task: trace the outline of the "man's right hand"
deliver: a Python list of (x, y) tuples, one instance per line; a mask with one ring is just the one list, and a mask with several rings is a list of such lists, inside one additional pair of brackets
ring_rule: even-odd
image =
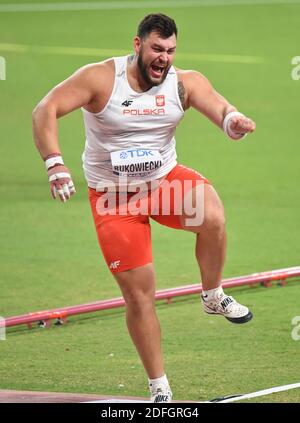
[(59, 197), (62, 202), (66, 202), (76, 192), (70, 173), (69, 169), (65, 166), (61, 155), (57, 153), (53, 153), (48, 156), (44, 159), (48, 175), (51, 193), (53, 198), (56, 199), (58, 194)]
[(69, 170), (63, 165), (57, 165), (47, 170), (50, 186), (51, 193), (53, 198), (56, 199), (58, 194), (61, 201), (65, 202), (76, 192)]

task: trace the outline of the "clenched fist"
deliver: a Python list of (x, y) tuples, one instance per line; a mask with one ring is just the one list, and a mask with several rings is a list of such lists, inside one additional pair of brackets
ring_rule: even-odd
[(225, 132), (231, 139), (238, 140), (243, 139), (248, 133), (252, 133), (256, 128), (255, 122), (249, 118), (238, 112), (231, 112), (226, 115), (224, 120), (223, 127)]

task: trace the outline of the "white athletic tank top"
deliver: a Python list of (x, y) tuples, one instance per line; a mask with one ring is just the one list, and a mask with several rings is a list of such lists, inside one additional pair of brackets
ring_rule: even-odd
[(165, 80), (161, 85), (153, 87), (146, 92), (139, 93), (134, 91), (128, 83), (126, 70), (129, 56), (114, 58), (115, 70), (115, 77), (113, 90), (111, 96), (103, 110), (98, 113), (92, 113), (82, 108), (85, 126), (86, 138), (85, 148), (82, 157), (84, 171), (89, 187), (96, 188), (98, 184), (106, 186), (111, 182), (115, 184), (120, 184), (120, 177), (126, 177), (129, 183), (136, 181), (148, 182), (161, 177), (170, 172), (177, 163), (176, 144), (174, 136), (176, 128), (184, 113), (178, 94), (177, 77), (175, 69), (171, 67)]

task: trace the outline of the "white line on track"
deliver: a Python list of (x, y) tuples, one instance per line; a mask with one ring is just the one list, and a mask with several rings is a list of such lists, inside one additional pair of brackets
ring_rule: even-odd
[(106, 10), (137, 9), (170, 8), (204, 7), (219, 6), (240, 6), (245, 5), (249, 6), (260, 5), (272, 5), (279, 4), (283, 5), (294, 4), (300, 4), (300, 0), (176, 0), (163, 0), (159, 1), (129, 1), (79, 2), (74, 2), (68, 3), (64, 2), (58, 3), (32, 3), (0, 4), (0, 12), (29, 12), (72, 11)]
[(227, 403), (239, 401), (253, 398), (261, 396), (264, 396), (279, 392), (300, 388), (300, 383), (294, 383), (296, 384), (291, 384), (267, 389), (239, 396), (218, 401), (218, 403)]
[[(6, 52), (21, 53), (27, 53), (61, 55), (86, 56), (102, 58), (106, 58), (114, 56), (120, 56), (128, 54), (130, 53), (126, 50), (104, 49), (91, 48), (52, 46), (39, 46), (18, 44), (0, 43), (0, 53)], [(194, 61), (206, 62), (207, 63), (212, 62), (227, 63), (250, 64), (257, 64), (265, 62), (265, 58), (258, 56), (226, 55), (224, 54), (208, 54), (186, 53), (177, 53), (176, 56), (177, 60)]]

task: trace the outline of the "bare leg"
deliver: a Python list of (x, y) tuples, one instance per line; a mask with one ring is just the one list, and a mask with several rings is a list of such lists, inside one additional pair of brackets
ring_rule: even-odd
[(158, 378), (164, 375), (163, 360), (161, 348), (161, 335), (160, 326), (155, 309), (155, 274), (153, 264), (148, 264), (131, 270), (118, 273), (114, 275), (120, 287), (126, 303), (126, 319), (128, 330), (138, 352), (149, 378), (152, 379)]
[[(182, 215), (182, 223), (185, 229), (196, 233), (196, 256), (200, 269), (202, 280), (202, 285), (204, 290), (208, 290), (216, 288), (221, 284), (222, 273), (224, 265), (226, 252), (226, 236), (224, 210), (222, 203), (212, 185), (204, 184), (204, 219), (202, 224), (198, 226), (186, 226), (186, 215)], [(195, 189), (193, 195), (197, 195)], [(203, 206), (203, 204), (199, 204), (199, 208)]]
[[(226, 250), (226, 241), (225, 220), (223, 206), (216, 192), (212, 186), (204, 184), (204, 199), (200, 197), (200, 202), (199, 206), (201, 207), (201, 199), (204, 206), (203, 223), (198, 226), (184, 226), (185, 229), (196, 233), (196, 256), (200, 269), (202, 279), (203, 295), (205, 292), (205, 298), (202, 294), (202, 302), (204, 311), (210, 314), (221, 314), (228, 320), (233, 323), (245, 323), (251, 320), (253, 316), (250, 310), (246, 307), (236, 302), (232, 297), (228, 297), (223, 291), (221, 286), (222, 274), (225, 260)], [(186, 224), (186, 216), (183, 216), (182, 224)], [(191, 194), (196, 197), (195, 189)]]

